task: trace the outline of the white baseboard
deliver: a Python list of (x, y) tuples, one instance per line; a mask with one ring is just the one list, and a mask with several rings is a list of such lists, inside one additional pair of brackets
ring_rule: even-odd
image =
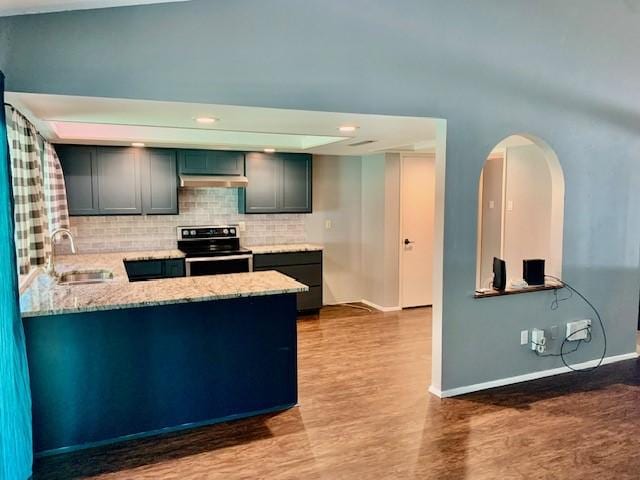
[(361, 302), (362, 303), (377, 310), (384, 312), (390, 312), (399, 311), (403, 309), (399, 306), (389, 307), (384, 307), (364, 299), (362, 299)]
[[(491, 381), (459, 387), (442, 391), (432, 385), (429, 388), (429, 392), (438, 397), (442, 398), (446, 398), (489, 389), (529, 381), (537, 379), (561, 374), (571, 372), (570, 368), (562, 367), (534, 372), (527, 374), (499, 379)], [(625, 354), (608, 357), (605, 358), (602, 363), (604, 365), (638, 358), (638, 353), (633, 352)], [(576, 364), (571, 366), (576, 369), (583, 369), (592, 367), (598, 364), (598, 359)]]

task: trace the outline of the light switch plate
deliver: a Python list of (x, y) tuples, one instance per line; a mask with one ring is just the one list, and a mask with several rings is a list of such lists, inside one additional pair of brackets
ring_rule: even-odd
[(528, 343), (528, 330), (522, 330), (520, 334), (521, 335), (520, 340), (520, 344), (523, 345), (527, 345)]
[(325, 221), (325, 229), (329, 230), (330, 229), (332, 228), (332, 221), (328, 219), (326, 220)]
[(238, 224), (238, 228), (240, 232), (245, 232), (246, 230), (246, 223), (244, 221), (240, 221)]

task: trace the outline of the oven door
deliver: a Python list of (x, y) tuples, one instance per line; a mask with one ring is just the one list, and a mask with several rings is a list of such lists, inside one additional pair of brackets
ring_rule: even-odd
[(212, 257), (190, 258), (185, 258), (186, 270), (186, 276), (199, 276), (232, 273), (249, 272), (253, 270), (252, 254), (246, 255), (236, 255)]

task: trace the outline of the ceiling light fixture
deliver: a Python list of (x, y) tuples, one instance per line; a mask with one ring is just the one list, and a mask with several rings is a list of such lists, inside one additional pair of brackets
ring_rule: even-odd
[(131, 145), (134, 147), (145, 147), (145, 143), (141, 142), (133, 142)]
[(267, 153), (275, 153), (276, 149), (274, 148), (264, 148), (264, 152)]
[(204, 124), (212, 124), (216, 122), (217, 120), (216, 118), (212, 117), (206, 117), (202, 116), (204, 117), (196, 117), (195, 120), (197, 123)]
[(343, 125), (338, 128), (339, 131), (345, 133), (351, 133), (356, 131), (359, 127), (354, 125)]

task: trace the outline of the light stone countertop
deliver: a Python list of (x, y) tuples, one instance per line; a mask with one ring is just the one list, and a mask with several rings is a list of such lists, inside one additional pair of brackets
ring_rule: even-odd
[(294, 293), (308, 291), (308, 287), (283, 274), (274, 271), (239, 273), (208, 276), (174, 278), (136, 282), (129, 282), (123, 261), (158, 259), (183, 258), (184, 254), (177, 249), (168, 251), (65, 255), (56, 257), (56, 272), (61, 273), (78, 270), (88, 270), (105, 269), (113, 272), (114, 279), (104, 283), (73, 285), (61, 285), (44, 272), (40, 273), (24, 291), (20, 296), (20, 304), (23, 317), (30, 317), (60, 314), (120, 309), (170, 304), (228, 299), (232, 298)]
[(300, 244), (282, 244), (274, 245), (252, 246), (247, 247), (255, 254), (284, 253), (318, 251), (323, 251), (323, 246), (315, 244), (305, 243)]

